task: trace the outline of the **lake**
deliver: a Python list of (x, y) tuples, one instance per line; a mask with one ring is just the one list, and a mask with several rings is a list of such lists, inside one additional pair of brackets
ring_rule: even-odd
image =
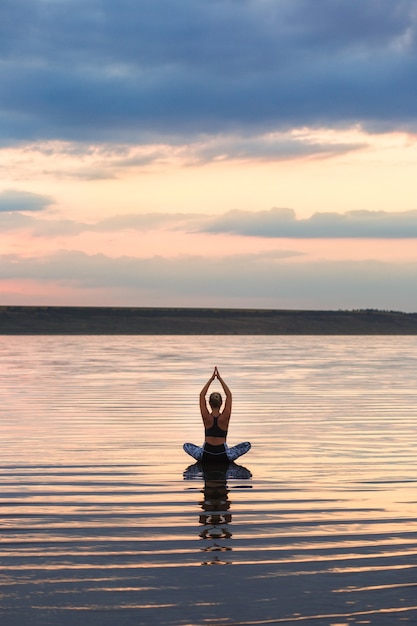
[[(0, 416), (0, 618), (2, 626), (224, 625), (308, 624), (324, 626), (417, 624), (417, 337), (229, 336), (30, 337), (4, 336), (0, 337), (2, 410)], [(203, 472), (182, 450), (183, 442), (203, 443), (197, 396), (216, 364), (233, 393), (233, 412), (227, 442), (252, 441), (252, 450), (227, 472)]]

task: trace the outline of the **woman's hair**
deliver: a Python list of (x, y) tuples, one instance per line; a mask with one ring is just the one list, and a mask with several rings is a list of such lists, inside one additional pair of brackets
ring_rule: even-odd
[(222, 404), (222, 398), (221, 394), (217, 392), (212, 392), (209, 398), (209, 405), (210, 403), (211, 408), (220, 408)]

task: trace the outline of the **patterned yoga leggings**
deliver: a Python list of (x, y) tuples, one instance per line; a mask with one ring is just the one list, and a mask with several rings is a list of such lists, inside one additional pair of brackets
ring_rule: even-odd
[(217, 463), (228, 463), (229, 461), (226, 453), (226, 449), (224, 444), (216, 445), (212, 445), (208, 443), (204, 443), (203, 449), (204, 451), (202, 461), (206, 463), (214, 462)]

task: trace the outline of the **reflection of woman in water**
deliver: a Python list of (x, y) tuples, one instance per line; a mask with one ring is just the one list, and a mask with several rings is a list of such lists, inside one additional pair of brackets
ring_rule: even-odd
[[(236, 459), (250, 450), (251, 444), (247, 442), (241, 443), (229, 448), (226, 443), (228, 427), (231, 415), (232, 397), (231, 391), (220, 375), (216, 366), (212, 375), (201, 391), (200, 394), (200, 409), (205, 431), (205, 441), (202, 448), (190, 443), (184, 444), (184, 450), (198, 461), (202, 461), (205, 463), (227, 463)], [(211, 384), (215, 378), (219, 381), (225, 394), (225, 402), (222, 410), (223, 399), (220, 393), (216, 392), (211, 393), (209, 399), (210, 411), (207, 405), (206, 396)]]
[(232, 515), (230, 511), (231, 502), (228, 497), (229, 490), (226, 483), (227, 467), (212, 466), (204, 471), (204, 499), (200, 504), (203, 510), (199, 517), (199, 523), (204, 526), (199, 535), (206, 543), (202, 549), (206, 556), (207, 560), (203, 562), (203, 565), (225, 565), (231, 562), (227, 557), (225, 553), (231, 553), (232, 549), (230, 545), (225, 544), (225, 540), (231, 539), (232, 535), (229, 524), (232, 522)]

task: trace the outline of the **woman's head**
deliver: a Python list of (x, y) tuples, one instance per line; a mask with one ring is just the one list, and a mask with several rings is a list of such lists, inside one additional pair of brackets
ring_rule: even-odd
[(212, 392), (209, 398), (209, 403), (211, 408), (216, 409), (220, 409), (220, 408), (222, 404), (222, 398), (221, 394), (217, 392)]

